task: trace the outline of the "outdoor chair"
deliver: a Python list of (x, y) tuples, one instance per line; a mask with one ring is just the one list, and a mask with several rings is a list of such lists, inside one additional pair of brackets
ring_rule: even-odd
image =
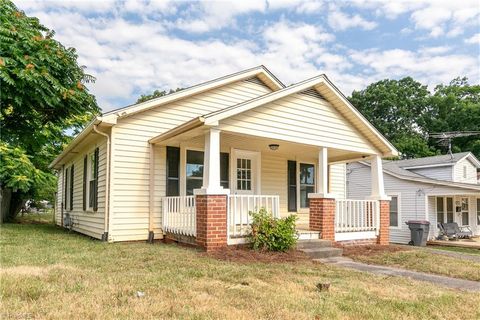
[(470, 227), (469, 226), (465, 226), (459, 227), (457, 223), (453, 222), (454, 223), (438, 223), (438, 227), (442, 236), (446, 236), (449, 240), (456, 239), (462, 239), (466, 238), (467, 239), (472, 237), (473, 233)]

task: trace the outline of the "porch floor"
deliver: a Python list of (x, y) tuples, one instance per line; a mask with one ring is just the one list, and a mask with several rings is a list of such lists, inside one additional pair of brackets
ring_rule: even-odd
[(427, 241), (428, 246), (429, 245), (439, 245), (443, 246), (460, 247), (467, 248), (480, 249), (480, 237), (475, 237), (471, 239), (448, 240), (435, 240)]

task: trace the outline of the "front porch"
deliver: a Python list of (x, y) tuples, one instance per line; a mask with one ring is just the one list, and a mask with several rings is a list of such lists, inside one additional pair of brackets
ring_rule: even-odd
[[(245, 242), (251, 220), (249, 212), (256, 211), (263, 207), (275, 217), (284, 217), (291, 214), (297, 215), (297, 229), (306, 236), (336, 241), (355, 241), (388, 242), (388, 203), (383, 191), (383, 176), (377, 173), (372, 180), (373, 195), (365, 200), (346, 200), (343, 164), (348, 161), (370, 158), (378, 173), (382, 171), (380, 156), (357, 151), (324, 147), (223, 131), (213, 128), (199, 128), (154, 140), (151, 149), (151, 156), (155, 157), (155, 148), (166, 148), (166, 195), (162, 200), (162, 229), (164, 233), (188, 237), (197, 244), (207, 249)], [(386, 218), (387, 228), (382, 228), (382, 223)], [(177, 161), (179, 166), (171, 168)]]

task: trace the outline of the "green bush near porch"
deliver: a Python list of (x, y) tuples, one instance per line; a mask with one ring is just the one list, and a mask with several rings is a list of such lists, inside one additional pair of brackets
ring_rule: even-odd
[(297, 233), (295, 227), (295, 223), (297, 218), (294, 214), (284, 218), (276, 218), (264, 208), (262, 208), (257, 212), (249, 212), (252, 218), (251, 231), (248, 237), (252, 245), (255, 250), (282, 251), (287, 251), (295, 246), (297, 239)]

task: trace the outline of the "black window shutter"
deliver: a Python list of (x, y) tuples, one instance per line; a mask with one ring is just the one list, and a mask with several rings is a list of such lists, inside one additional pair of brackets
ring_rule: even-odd
[(67, 205), (68, 186), (68, 169), (67, 167), (64, 171), (64, 204), (64, 208), (66, 211), (68, 203)]
[(95, 150), (94, 155), (94, 195), (93, 210), (96, 212), (98, 209), (98, 181), (99, 161), (99, 150), (98, 146)]
[(88, 157), (89, 156), (85, 155), (84, 159), (84, 163), (83, 180), (83, 209), (85, 212), (86, 208), (86, 195), (87, 177), (88, 179), (87, 173), (88, 161)]
[(229, 153), (220, 153), (220, 183), (223, 188), (228, 189), (229, 187)]
[(74, 165), (72, 165), (70, 171), (70, 210), (73, 210), (73, 199), (74, 189)]
[(166, 196), (179, 196), (179, 182), (180, 152), (180, 148), (167, 146), (166, 153)]
[(296, 161), (290, 161), (289, 159), (288, 164), (288, 172), (287, 176), (288, 192), (288, 211), (291, 212), (296, 212), (297, 210), (297, 188), (296, 169), (296, 165), (297, 167)]

